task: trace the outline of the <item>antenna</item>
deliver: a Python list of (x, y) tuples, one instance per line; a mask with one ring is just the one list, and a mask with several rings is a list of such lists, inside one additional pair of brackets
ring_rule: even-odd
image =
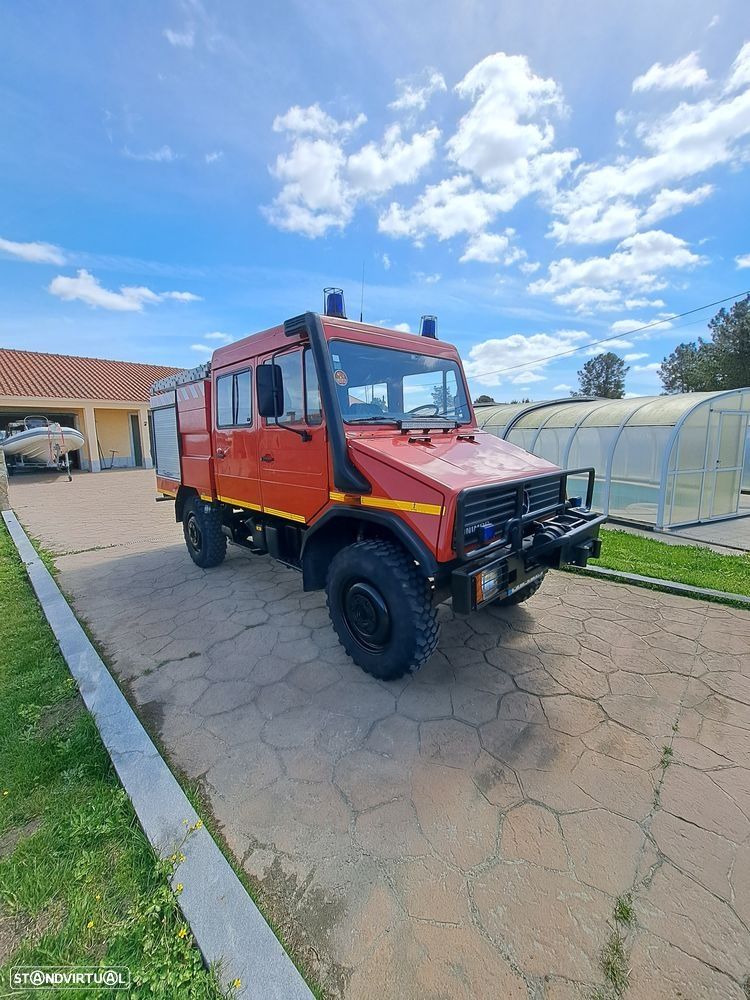
[(360, 318), (360, 322), (363, 322), (363, 305), (364, 295), (365, 273), (365, 261), (363, 257), (362, 266), (362, 271), (361, 294), (361, 301)]

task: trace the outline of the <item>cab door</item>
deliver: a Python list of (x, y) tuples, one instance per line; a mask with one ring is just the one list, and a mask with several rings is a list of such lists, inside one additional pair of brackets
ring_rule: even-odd
[(254, 412), (253, 369), (249, 365), (231, 370), (222, 370), (216, 375), (214, 385), (214, 465), (217, 487), (217, 494), (222, 501), (255, 510), (260, 510), (262, 502), (258, 470), (258, 425)]
[(263, 362), (277, 364), (282, 372), (284, 401), (283, 412), (276, 421), (271, 418), (260, 418), (258, 440), (259, 471), (262, 501), (265, 512), (304, 523), (309, 522), (328, 501), (328, 466), (326, 433), (313, 358), (309, 348), (298, 348), (266, 357)]

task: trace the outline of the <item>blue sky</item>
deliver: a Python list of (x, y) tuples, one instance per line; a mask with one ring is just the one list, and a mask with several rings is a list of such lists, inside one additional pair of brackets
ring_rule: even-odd
[(238, 2), (32, 2), (0, 5), (0, 345), (189, 366), (220, 344), (319, 305), (324, 284), (344, 286), (350, 317), (359, 315), (361, 269), (365, 265), (365, 320), (416, 330), (421, 313), (438, 313), (441, 337), (458, 344), (474, 390), (502, 399), (565, 395), (588, 356), (586, 349), (549, 362), (543, 358), (611, 335), (612, 349), (632, 360), (626, 389), (635, 395), (660, 391), (655, 366), (676, 343), (702, 334), (711, 311), (633, 336), (632, 329), (750, 287), (750, 8), (745, 0), (616, 0), (465, 2), (320, 2), (263, 5)]

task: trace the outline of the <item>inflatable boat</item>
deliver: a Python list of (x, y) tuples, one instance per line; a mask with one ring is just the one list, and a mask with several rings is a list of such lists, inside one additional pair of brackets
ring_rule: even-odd
[(24, 420), (9, 423), (6, 435), (0, 442), (6, 458), (22, 464), (42, 465), (48, 467), (59, 467), (67, 464), (66, 457), (70, 452), (80, 449), (85, 442), (84, 436), (74, 428), (63, 426), (43, 416), (28, 416)]

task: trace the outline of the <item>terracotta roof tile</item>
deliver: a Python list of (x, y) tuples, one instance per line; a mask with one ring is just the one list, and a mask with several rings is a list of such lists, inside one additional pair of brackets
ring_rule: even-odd
[(0, 348), (0, 396), (35, 396), (55, 398), (73, 397), (87, 399), (144, 402), (148, 400), (150, 387), (157, 380), (175, 373), (181, 369), (155, 365)]

